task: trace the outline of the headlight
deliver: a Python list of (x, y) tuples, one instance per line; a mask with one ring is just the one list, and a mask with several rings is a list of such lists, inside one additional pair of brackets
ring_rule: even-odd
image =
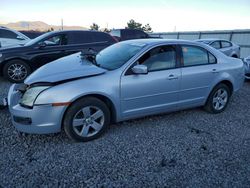
[(49, 86), (36, 86), (38, 87), (34, 87), (27, 90), (22, 97), (20, 101), (20, 104), (30, 107), (33, 107), (33, 105), (36, 99), (41, 92), (49, 88)]

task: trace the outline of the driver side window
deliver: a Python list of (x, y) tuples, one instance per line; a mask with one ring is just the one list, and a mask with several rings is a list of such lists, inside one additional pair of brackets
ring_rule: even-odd
[(66, 37), (63, 35), (58, 35), (51, 37), (45, 40), (44, 43), (46, 43), (47, 46), (55, 46), (64, 45), (68, 42), (66, 42)]
[(147, 66), (149, 72), (156, 71), (164, 70), (168, 69), (175, 68), (176, 64), (176, 52), (173, 46), (161, 46), (159, 47), (153, 48), (153, 49), (149, 51), (141, 57), (138, 61), (138, 63), (143, 65)]

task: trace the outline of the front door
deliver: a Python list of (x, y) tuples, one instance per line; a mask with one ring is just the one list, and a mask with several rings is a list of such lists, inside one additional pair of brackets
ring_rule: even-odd
[[(124, 120), (125, 119), (147, 115), (152, 114), (169, 111), (175, 110), (177, 106), (179, 99), (179, 94), (181, 75), (180, 68), (177, 67), (177, 57), (176, 50), (175, 46), (161, 46), (152, 49), (145, 53), (121, 78), (121, 109)], [(134, 74), (131, 68), (136, 64), (141, 64), (147, 66), (148, 70), (148, 74)]]
[(40, 48), (38, 43), (37, 46), (34, 46), (34, 50), (32, 50), (29, 54), (31, 57), (31, 61), (35, 63), (35, 66), (39, 67), (45, 64), (53, 61), (62, 57), (66, 56), (66, 50), (67, 40), (64, 34), (59, 34), (61, 35), (55, 35), (45, 40), (40, 42), (40, 44), (43, 43), (46, 45)]

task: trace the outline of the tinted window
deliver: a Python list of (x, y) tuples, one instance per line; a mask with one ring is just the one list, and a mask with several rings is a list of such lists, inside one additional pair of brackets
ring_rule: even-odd
[(72, 32), (70, 33), (69, 34), (69, 43), (72, 44), (77, 44), (92, 43), (94, 39), (93, 40), (92, 34), (93, 36), (92, 32)]
[(233, 45), (229, 42), (225, 41), (221, 41), (222, 48), (232, 47), (231, 46)]
[(19, 36), (15, 33), (14, 32), (3, 29), (0, 29), (0, 38), (16, 39), (17, 39), (17, 36)]
[(162, 47), (157, 47), (151, 50), (144, 55), (138, 60), (139, 64), (142, 64), (147, 66), (149, 71), (165, 70), (166, 69), (175, 68), (176, 62), (176, 53), (174, 48), (170, 46), (160, 46)]
[(126, 39), (124, 40), (129, 39), (134, 39), (135, 37), (135, 31), (133, 30), (122, 30), (122, 35), (123, 39)]
[(113, 45), (106, 48), (99, 53), (97, 54), (96, 59), (97, 64), (104, 68), (109, 70), (113, 70), (119, 68), (141, 50), (145, 45), (146, 44), (133, 44), (121, 43), (117, 43)]
[(136, 30), (134, 32), (134, 37), (139, 39), (140, 38), (146, 38), (147, 36), (147, 34), (142, 31)]
[(183, 56), (184, 66), (188, 66), (199, 65), (208, 64), (209, 62), (208, 56), (208, 52), (207, 51), (196, 47), (190, 46), (183, 46), (182, 49)]
[(219, 41), (216, 41), (212, 43), (211, 46), (216, 49), (220, 49), (221, 48), (220, 43)]
[(93, 41), (94, 42), (106, 42), (113, 41), (113, 39), (109, 34), (98, 32), (94, 32), (92, 33)]

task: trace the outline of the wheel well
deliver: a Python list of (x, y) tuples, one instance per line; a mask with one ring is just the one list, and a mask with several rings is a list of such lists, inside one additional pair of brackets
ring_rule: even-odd
[(29, 61), (25, 60), (21, 58), (12, 58), (14, 59), (9, 59), (5, 61), (4, 60), (1, 64), (1, 74), (3, 74), (3, 70), (5, 65), (9, 62), (15, 60), (19, 60), (24, 62), (27, 63), (27, 64), (30, 68), (33, 72), (33, 70), (31, 66), (30, 67)]
[[(115, 123), (116, 121), (116, 112), (115, 107), (113, 103), (108, 97), (98, 94), (89, 94), (91, 95), (86, 95), (76, 99), (73, 103), (79, 100), (80, 99), (88, 97), (94, 97), (100, 100), (106, 104), (110, 111), (111, 115), (110, 120), (111, 118), (111, 123)], [(67, 110), (64, 113), (65, 116)], [(63, 117), (64, 119), (64, 116)]]
[[(224, 85), (225, 83), (226, 87), (227, 85), (230, 91), (230, 95), (232, 95), (233, 91), (233, 85), (230, 81), (226, 80), (222, 81), (219, 83), (219, 84), (223, 83)], [(218, 85), (218, 84), (217, 84), (217, 85)]]

